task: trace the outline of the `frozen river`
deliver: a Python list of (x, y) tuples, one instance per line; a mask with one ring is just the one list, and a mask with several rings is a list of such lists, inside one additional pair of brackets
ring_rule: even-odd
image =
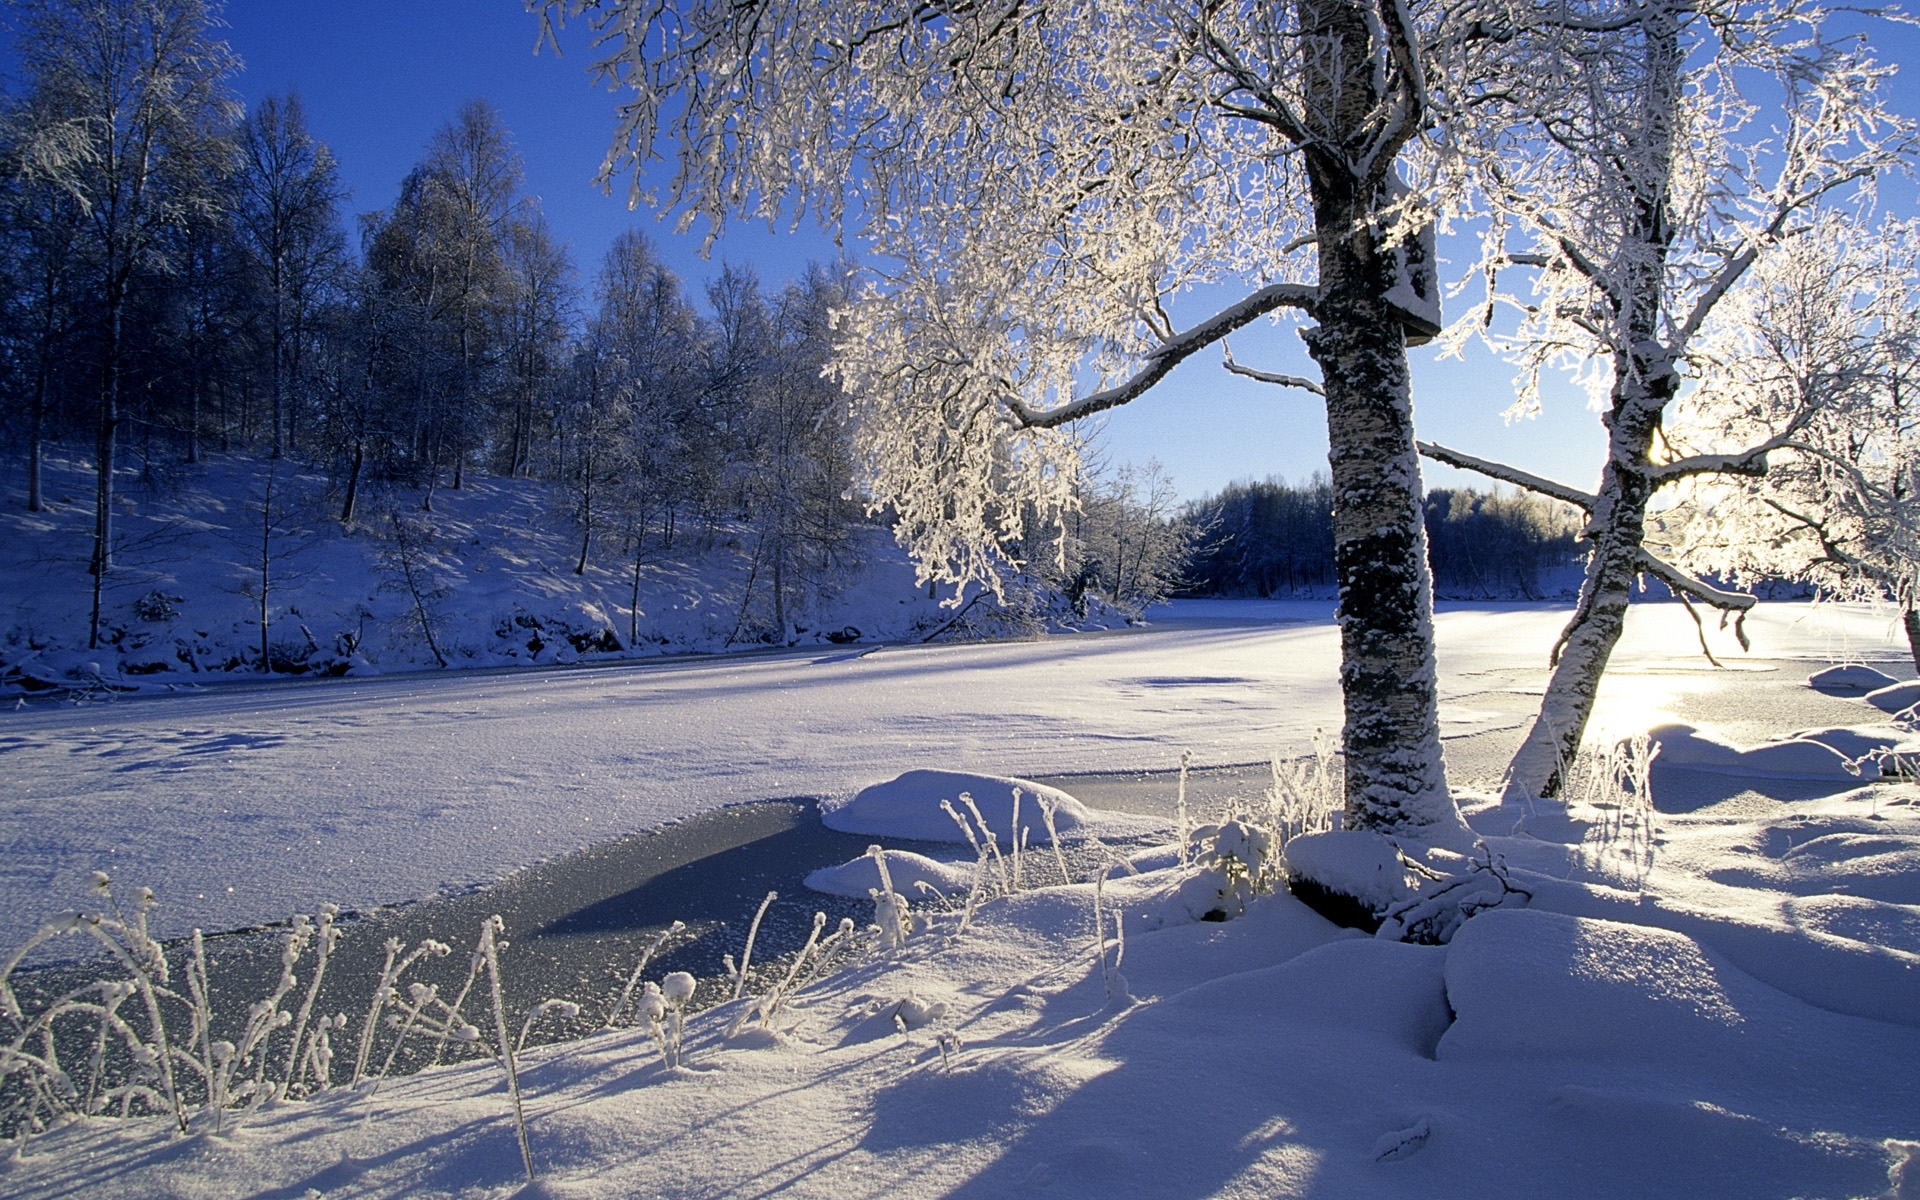
[[(75, 905), (91, 869), (160, 893), (159, 932), (250, 927), (328, 901), (363, 909), (489, 884), (521, 867), (706, 810), (743, 801), (839, 795), (918, 766), (1035, 776), (1166, 770), (1189, 748), (1200, 767), (1262, 762), (1273, 752), (1304, 753), (1316, 729), (1339, 730), (1338, 633), (1326, 602), (1180, 602), (1145, 629), (1020, 643), (816, 651), (521, 672), (466, 672), (222, 687), (195, 694), (12, 712), (0, 721), (0, 944), (17, 945), (45, 918)], [(1619, 729), (1651, 723), (1662, 710), (1707, 716), (1736, 738), (1830, 718), (1825, 697), (1776, 687), (1758, 711), (1742, 682), (1799, 683), (1799, 664), (1856, 659), (1907, 675), (1906, 656), (1885, 613), (1766, 605), (1750, 624), (1755, 651), (1742, 657), (1728, 634), (1713, 635), (1729, 670), (1703, 673), (1692, 623), (1675, 604), (1636, 608), (1601, 718)], [(1566, 608), (1559, 605), (1445, 605), (1438, 620), (1443, 728), (1455, 784), (1489, 783), (1531, 715)]]

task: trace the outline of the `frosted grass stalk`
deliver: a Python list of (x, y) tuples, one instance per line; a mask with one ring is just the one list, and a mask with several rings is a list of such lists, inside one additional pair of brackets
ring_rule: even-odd
[(523, 1023), (522, 1028), (514, 1044), (516, 1054), (523, 1053), (530, 1031), (542, 1016), (553, 1013), (564, 1019), (572, 1019), (578, 1016), (580, 1010), (579, 1005), (570, 1001), (550, 998), (533, 1006)]
[(1012, 891), (1017, 891), (1022, 887), (1021, 856), (1024, 840), (1020, 820), (1020, 809), (1023, 789), (1014, 786), (1012, 794), (1010, 837)]
[(1191, 826), (1187, 803), (1188, 776), (1192, 753), (1190, 749), (1184, 749), (1181, 755), (1176, 803), (1177, 815), (1177, 834), (1179, 845), (1180, 863), (1183, 869), (1190, 865), (1189, 839)]
[(495, 1031), (502, 1064), (506, 1072), (513, 1109), (518, 1143), (529, 1183), (536, 1179), (527, 1131), (513, 1048), (508, 1036), (497, 956), (496, 931), (504, 931), (504, 921), (496, 913), (482, 924), (477, 955), (483, 957), (490, 990)]
[(1036, 793), (1036, 800), (1040, 806), (1044, 825), (1048, 833), (1051, 848), (1062, 877), (1063, 884), (1069, 885), (1073, 882), (1060, 847), (1056, 819), (1056, 804), (1044, 795)]
[[(676, 920), (666, 930), (662, 931), (642, 955), (631, 973), (618, 999), (610, 1011), (602, 1028), (612, 1028), (615, 1021), (624, 1013), (634, 990), (646, 966), (668, 940), (686, 929), (684, 922)], [(768, 900), (762, 904), (762, 914), (774, 895), (769, 893)], [(749, 937), (749, 949), (752, 942), (752, 933)], [(758, 916), (754, 928), (758, 928)]]
[(738, 970), (735, 974), (732, 999), (738, 1000), (743, 993), (747, 972), (750, 967), (752, 952), (762, 920), (768, 908), (778, 897), (776, 891), (769, 891), (763, 900), (751, 924)]
[(979, 824), (986, 845), (993, 858), (1001, 878), (1003, 894), (1012, 894), (1012, 883), (1005, 860), (998, 847), (996, 835), (985, 820), (969, 792), (962, 792), (959, 798)]
[(373, 995), (363, 1027), (349, 1087), (357, 1087), (366, 1076), (366, 1069), (379, 1025), (379, 1019), (388, 1003), (395, 998), (398, 981), (415, 962), (426, 956), (443, 957), (451, 953), (451, 946), (431, 939), (425, 939), (396, 963), (396, 957), (404, 947), (397, 938), (390, 938), (386, 944), (387, 955), (380, 982)]
[(312, 1009), (318, 995), (333, 949), (341, 935), (335, 924), (338, 908), (331, 904), (323, 904), (319, 909), (314, 938), (316, 957), (315, 970), (296, 1017), (286, 1072), (276, 1093), (276, 1098), (285, 1099), (304, 1061), (306, 1048), (303, 1042)]

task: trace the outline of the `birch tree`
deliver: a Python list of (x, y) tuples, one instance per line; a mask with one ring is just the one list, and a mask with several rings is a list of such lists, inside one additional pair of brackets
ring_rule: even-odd
[(1920, 231), (1912, 222), (1888, 221), (1878, 225), (1834, 215), (1785, 247), (1729, 297), (1730, 319), (1702, 340), (1708, 383), (1682, 399), (1672, 435), (1682, 455), (1706, 455), (1721, 446), (1772, 441), (1791, 428), (1765, 476), (1713, 475), (1688, 479), (1652, 534), (1677, 563), (1738, 583), (1801, 579), (1829, 598), (1896, 603), (1911, 652), (1920, 668), (1920, 251)]
[(332, 155), (307, 129), (304, 108), (296, 95), (265, 97), (240, 129), (241, 168), (237, 180), (236, 231), (254, 261), (268, 305), (265, 318), (269, 360), (271, 455), (280, 457), (292, 433), (290, 393), (298, 393), (302, 354), (324, 291), (345, 253), (344, 236), (339, 226), (338, 207), (344, 195)]
[[(831, 226), (857, 228), (879, 264), (842, 316), (837, 370), (856, 410), (856, 453), (871, 502), (892, 509), (926, 579), (994, 588), (1027, 539), (1027, 513), (1051, 523), (1071, 501), (1078, 460), (1071, 422), (1143, 396), (1178, 364), (1259, 318), (1289, 310), (1315, 322), (1303, 335), (1322, 372), (1336, 493), (1348, 824), (1416, 841), (1463, 843), (1468, 836), (1446, 789), (1438, 736), (1432, 631), (1405, 344), (1438, 331), (1438, 306), (1421, 264), (1433, 195), (1403, 182), (1405, 152), (1454, 111), (1448, 81), (1476, 78), (1456, 61), (1479, 45), (1438, 4), (1381, 0), (1096, 5), (1077, 0), (996, 0), (988, 4), (813, 3), (537, 0), (544, 21), (591, 12), (605, 82), (624, 91), (606, 178), (634, 170), (633, 197), (646, 195), (638, 172), (659, 145), (674, 147), (674, 172), (663, 196), (689, 220), (817, 211)], [(1241, 299), (1183, 329), (1167, 312), (1176, 294), (1201, 283), (1238, 286)]]
[(215, 160), (226, 156), (225, 130), (238, 112), (223, 83), (238, 65), (227, 46), (209, 36), (216, 9), (200, 0), (34, 0), (23, 5), (16, 46), (29, 87), (39, 99), (33, 109), (58, 130), (58, 154), (41, 159), (44, 171), (74, 198), (84, 215), (78, 240), (102, 325), (95, 454), (95, 523), (89, 569), (93, 583), (88, 647), (100, 644), (102, 588), (112, 564), (115, 461), (122, 421), (123, 319), (141, 272), (166, 269), (166, 235), (193, 214), (211, 211), (217, 202)]
[[(1804, 232), (1816, 211), (1902, 160), (1912, 146), (1911, 127), (1888, 113), (1877, 92), (1889, 69), (1874, 62), (1858, 40), (1826, 37), (1819, 7), (1795, 2), (1697, 4), (1689, 0), (1606, 4), (1529, 27), (1515, 40), (1508, 98), (1532, 119), (1478, 144), (1473, 176), (1493, 212), (1483, 268), (1492, 280), (1511, 270), (1531, 278), (1531, 295), (1509, 295), (1496, 284), (1475, 325), (1521, 366), (1519, 412), (1536, 408), (1541, 374), (1571, 366), (1590, 388), (1608, 431), (1608, 454), (1597, 490), (1590, 493), (1445, 447), (1422, 445), (1429, 456), (1566, 501), (1587, 512), (1588, 572), (1574, 614), (1552, 651), (1553, 671), (1539, 715), (1509, 768), (1505, 789), (1509, 797), (1552, 796), (1579, 748), (1611, 650), (1620, 638), (1634, 582), (1651, 574), (1683, 597), (1740, 616), (1755, 602), (1678, 570), (1644, 544), (1649, 508), (1658, 490), (1707, 473), (1757, 474), (1794, 433), (1792, 420), (1773, 437), (1710, 454), (1679, 455), (1664, 426), (1670, 405), (1699, 374), (1699, 340), (1732, 290), (1751, 269)], [(1517, 328), (1494, 320), (1502, 303), (1517, 312)]]

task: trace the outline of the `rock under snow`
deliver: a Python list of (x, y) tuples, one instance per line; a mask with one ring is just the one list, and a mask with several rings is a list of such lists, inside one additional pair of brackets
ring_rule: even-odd
[(1386, 838), (1373, 832), (1354, 830), (1302, 835), (1287, 842), (1283, 856), (1292, 891), (1331, 919), (1342, 920), (1315, 903), (1314, 890), (1349, 898), (1376, 918), (1409, 894), (1410, 888), (1398, 848)]
[(1049, 838), (1039, 799), (1045, 797), (1054, 807), (1055, 826), (1063, 840), (1094, 833), (1104, 837), (1140, 835), (1163, 827), (1162, 822), (1118, 813), (1095, 812), (1062, 790), (1022, 779), (964, 772), (925, 769), (909, 771), (892, 780), (867, 787), (847, 801), (823, 805), (822, 818), (827, 827), (844, 832), (911, 840), (966, 844), (966, 835), (941, 806), (944, 800), (972, 824), (972, 817), (960, 794), (969, 793), (1004, 854), (1011, 846), (1014, 789), (1020, 789), (1019, 822), (1030, 847), (1043, 847)]
[[(894, 892), (912, 901), (932, 899), (927, 887), (942, 895), (965, 895), (970, 888), (973, 875), (973, 866), (943, 863), (909, 851), (885, 850), (885, 857)], [(805, 887), (829, 895), (862, 898), (881, 886), (878, 867), (871, 855), (863, 855), (843, 864), (816, 870), (805, 877)]]

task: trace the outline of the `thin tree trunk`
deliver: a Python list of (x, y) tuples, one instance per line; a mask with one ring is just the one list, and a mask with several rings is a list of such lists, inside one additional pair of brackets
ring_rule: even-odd
[(1610, 433), (1610, 452), (1588, 532), (1592, 547), (1578, 604), (1557, 645), (1552, 674), (1536, 721), (1509, 765), (1503, 795), (1515, 800), (1558, 796), (1566, 770), (1578, 754), (1610, 656), (1622, 634), (1639, 565), (1647, 502), (1653, 493), (1646, 458), (1665, 397), (1623, 382)]
[(1634, 223), (1626, 236), (1641, 252), (1626, 256), (1619, 295), (1629, 351), (1616, 353), (1611, 413), (1606, 415), (1610, 450), (1586, 536), (1593, 543), (1579, 603), (1556, 648), (1554, 670), (1533, 727), (1509, 766), (1502, 794), (1509, 799), (1557, 797), (1567, 768), (1578, 754), (1611, 652), (1621, 635), (1639, 565), (1647, 506), (1652, 494), (1650, 451), (1664, 408), (1680, 386), (1672, 352), (1661, 343), (1665, 266), (1673, 235), (1668, 208), (1681, 59), (1677, 24), (1655, 17), (1646, 26), (1646, 79), (1642, 101), (1649, 140), (1647, 159), (1654, 169), (1636, 184)]
[(120, 352), (122, 337), (121, 300), (118, 288), (110, 285), (108, 297), (108, 343), (97, 431), (96, 460), (96, 517), (90, 569), (92, 577), (89, 649), (99, 648), (104, 578), (111, 567), (111, 550), (114, 459), (119, 419), (120, 373)]
[(272, 527), (276, 460), (270, 456), (267, 466), (267, 474), (261, 512), (262, 534), (259, 550), (260, 588), (258, 610), (260, 629), (261, 670), (263, 674), (271, 673), (269, 638), (269, 601)]
[(357, 498), (357, 491), (364, 460), (364, 438), (356, 438), (354, 446), (354, 454), (351, 466), (340, 520), (343, 526), (350, 526), (353, 521)]
[(1916, 671), (1920, 671), (1920, 614), (1911, 607), (1907, 607), (1903, 614), (1903, 625), (1908, 639), (1910, 651), (1915, 665)]
[(44, 508), (42, 477), (47, 375), (46, 357), (43, 353), (36, 379), (30, 419), (27, 510), (31, 512), (41, 512)]

